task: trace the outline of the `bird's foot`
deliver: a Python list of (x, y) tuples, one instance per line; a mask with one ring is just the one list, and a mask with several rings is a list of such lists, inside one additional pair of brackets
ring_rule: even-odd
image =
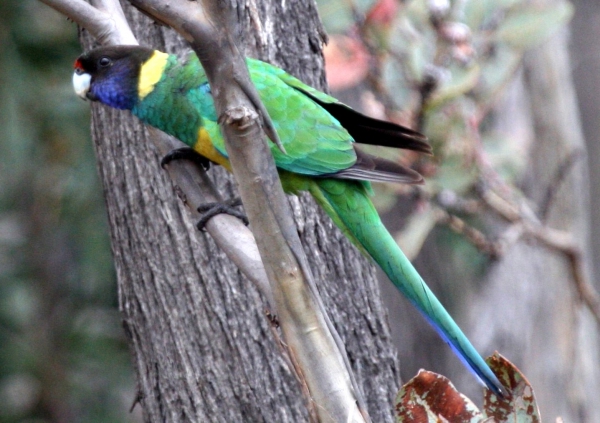
[(162, 158), (161, 163), (161, 167), (164, 169), (166, 165), (176, 160), (182, 160), (182, 159), (190, 161), (196, 164), (206, 171), (210, 168), (210, 160), (201, 155), (193, 149), (189, 147), (183, 147), (172, 150)]
[(207, 223), (211, 218), (219, 214), (225, 213), (231, 215), (240, 219), (247, 226), (249, 223), (247, 216), (242, 212), (234, 208), (242, 205), (241, 198), (236, 198), (221, 202), (205, 203), (196, 209), (202, 214), (196, 226), (198, 230), (204, 231)]

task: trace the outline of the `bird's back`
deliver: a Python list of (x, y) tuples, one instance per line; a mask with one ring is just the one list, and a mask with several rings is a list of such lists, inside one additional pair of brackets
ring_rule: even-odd
[[(353, 139), (335, 118), (310, 98), (282, 80), (280, 74), (292, 78), (282, 70), (254, 59), (247, 59), (251, 77), (285, 147), (288, 154), (283, 154), (271, 143), (271, 149), (278, 167), (292, 172), (309, 175), (321, 175), (334, 173), (352, 166), (357, 159), (352, 145)], [(143, 98), (131, 111), (145, 122), (174, 136), (193, 148), (198, 141), (198, 134), (201, 128), (205, 129), (214, 147), (226, 157), (224, 142), (220, 133), (210, 87), (205, 73), (196, 56), (191, 53), (185, 62), (179, 63), (175, 56), (170, 56), (161, 78), (150, 93)]]

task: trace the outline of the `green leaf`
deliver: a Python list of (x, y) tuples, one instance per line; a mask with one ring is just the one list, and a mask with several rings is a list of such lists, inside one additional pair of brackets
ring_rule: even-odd
[(477, 85), (481, 73), (479, 65), (474, 64), (468, 67), (455, 66), (449, 67), (450, 76), (447, 81), (443, 81), (441, 85), (433, 94), (427, 103), (427, 109), (435, 108), (448, 101), (458, 98), (471, 90)]
[(382, 79), (388, 92), (393, 93), (392, 99), (397, 109), (404, 109), (409, 107), (414, 92), (407, 79), (399, 62), (388, 58), (383, 62), (382, 71)]
[(507, 12), (507, 17), (501, 24), (496, 33), (496, 39), (519, 49), (524, 50), (540, 44), (550, 37), (556, 30), (564, 26), (572, 17), (574, 10), (573, 6), (569, 2), (564, 2), (552, 7), (542, 7), (534, 5), (530, 5), (512, 8)]
[(464, 194), (469, 191), (476, 181), (478, 173), (474, 167), (466, 167), (459, 157), (453, 156), (445, 159), (439, 169), (435, 179), (439, 190), (447, 189), (455, 192), (459, 194)]
[(523, 0), (470, 0), (465, 2), (464, 9), (464, 23), (468, 25), (471, 28), (475, 30), (485, 25), (489, 21), (494, 18), (505, 9), (513, 6)]
[(417, 25), (422, 25), (428, 23), (430, 18), (428, 2), (425, 0), (413, 0), (406, 3), (404, 12), (410, 21), (415, 23)]
[(528, 144), (524, 142), (523, 137), (517, 136), (517, 133), (508, 133), (488, 132), (482, 136), (482, 142), (487, 159), (492, 166), (504, 180), (515, 185), (527, 167), (528, 161)]
[(499, 42), (494, 49), (494, 53), (480, 60), (481, 68), (481, 80), (475, 92), (478, 101), (485, 107), (485, 103), (490, 103), (494, 101), (500, 93), (504, 91), (509, 83), (513, 78), (516, 70), (520, 64), (523, 53)]
[(317, 0), (317, 6), (319, 11), (319, 15), (327, 31), (332, 34), (341, 34), (346, 33), (349, 29), (355, 25), (355, 20), (351, 6), (354, 6), (358, 14), (365, 14), (374, 4), (376, 0), (356, 0), (351, 3), (343, 0)]
[[(412, 18), (406, 9), (396, 20), (391, 30), (388, 46), (400, 60), (403, 69), (407, 70), (409, 75), (409, 79), (420, 81), (423, 77), (424, 70), (428, 64), (433, 62), (436, 49), (436, 36), (428, 21), (422, 22), (416, 17)], [(405, 78), (401, 71), (397, 76)]]

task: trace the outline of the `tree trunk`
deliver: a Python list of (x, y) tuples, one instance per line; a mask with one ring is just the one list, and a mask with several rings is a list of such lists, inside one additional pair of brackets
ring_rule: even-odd
[[(104, 187), (119, 287), (119, 298), (125, 332), (130, 339), (144, 419), (150, 422), (177, 421), (246, 421), (295, 422), (307, 420), (306, 399), (281, 353), (258, 292), (223, 255), (208, 236), (196, 231), (188, 213), (159, 164), (160, 159), (149, 145), (146, 132), (137, 121), (125, 113), (94, 105), (92, 123), (100, 174)], [(326, 307), (347, 348), (348, 355), (364, 394), (373, 422), (392, 421), (393, 400), (399, 384), (398, 362), (391, 340), (373, 269), (345, 239), (324, 214), (316, 210), (310, 198), (293, 199), (292, 204), (299, 231), (316, 279), (339, 282), (320, 287)], [(313, 1), (278, 2), (241, 0), (233, 3), (239, 17), (242, 48), (248, 54), (279, 65), (313, 86), (323, 87), (322, 31)], [(141, 44), (172, 52), (182, 52), (186, 47), (173, 31), (156, 26), (138, 12), (129, 8), (125, 11)], [(212, 177), (222, 191), (231, 195), (233, 183), (223, 169), (212, 169)]]

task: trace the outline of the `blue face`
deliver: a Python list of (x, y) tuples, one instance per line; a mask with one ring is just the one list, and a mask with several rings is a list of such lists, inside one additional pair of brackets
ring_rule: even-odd
[[(74, 87), (79, 96), (83, 95), (93, 101), (99, 101), (109, 106), (119, 109), (132, 109), (138, 102), (138, 83), (140, 67), (153, 53), (153, 49), (137, 46), (114, 46), (110, 47), (103, 47), (89, 51), (78, 58), (75, 63), (74, 80)], [(85, 75), (90, 75), (87, 81)]]
[(134, 107), (138, 100), (137, 85), (137, 76), (134, 74), (135, 70), (131, 67), (129, 63), (122, 61), (115, 61), (104, 71), (92, 77), (90, 89), (86, 97), (93, 101), (99, 101), (111, 107), (130, 110)]

